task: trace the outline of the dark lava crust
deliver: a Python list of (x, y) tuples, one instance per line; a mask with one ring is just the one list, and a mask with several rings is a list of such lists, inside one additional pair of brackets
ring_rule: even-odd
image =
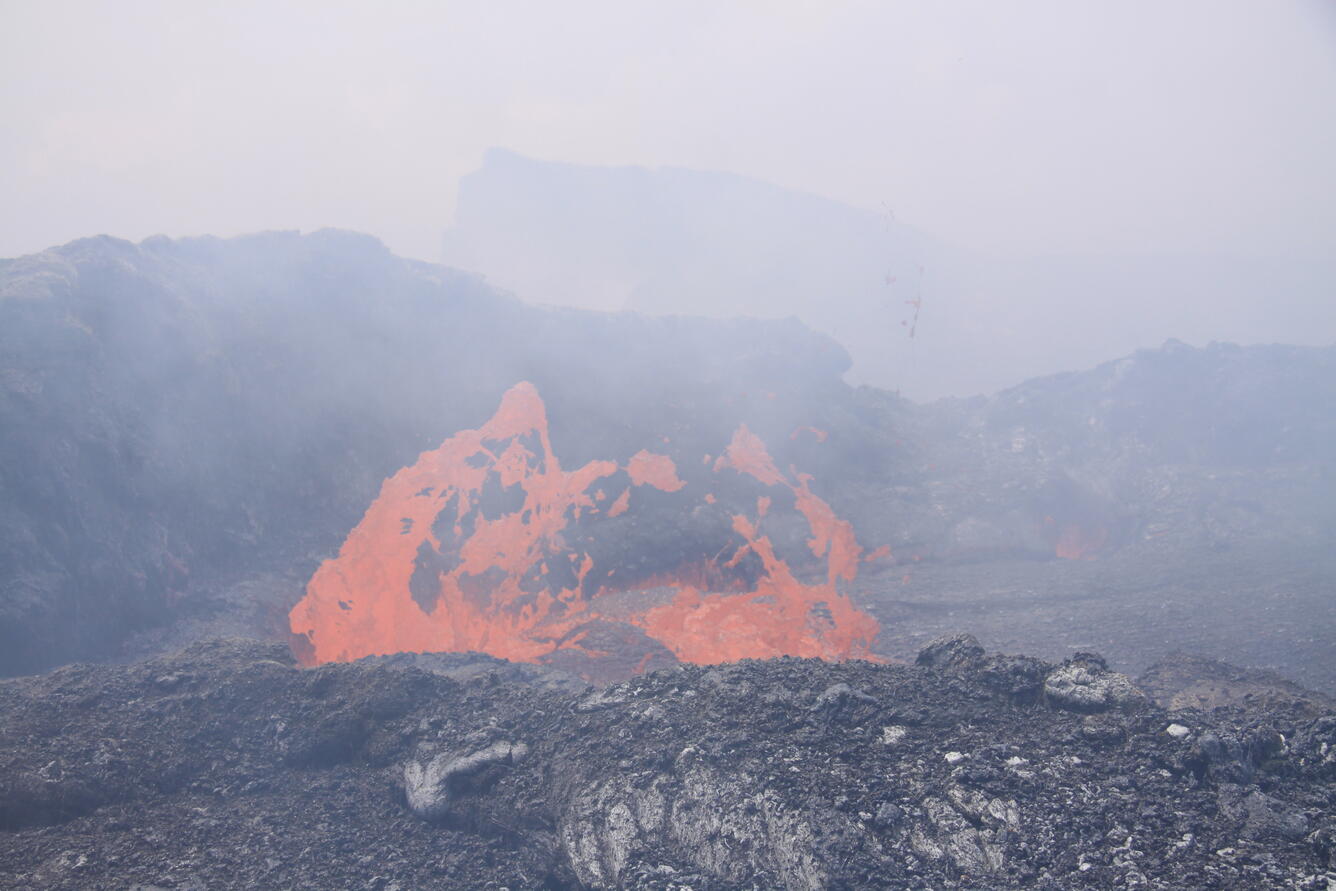
[(279, 647), (244, 641), (207, 642), (171, 656), (127, 666), (68, 666), (45, 675), (0, 682), (0, 885), (19, 888), (692, 888), (1326, 888), (1336, 881), (1336, 717), (1321, 700), (1290, 694), (1215, 709), (1166, 711), (1089, 653), (1056, 665), (1022, 657), (989, 656), (964, 636), (934, 642), (913, 666), (782, 660), (666, 670), (596, 691), (483, 657), (416, 658), (297, 669)]

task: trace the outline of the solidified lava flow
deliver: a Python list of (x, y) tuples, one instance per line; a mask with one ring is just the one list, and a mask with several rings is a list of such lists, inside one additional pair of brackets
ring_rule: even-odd
[[(398, 652), (477, 651), (517, 661), (546, 662), (571, 656), (585, 659), (611, 656), (593, 642), (612, 640), (641, 651), (621, 654), (635, 672), (655, 657), (700, 663), (790, 655), (831, 659), (867, 658), (880, 626), (843, 592), (856, 575), (862, 552), (851, 527), (810, 489), (811, 478), (792, 468), (781, 472), (759, 438), (742, 425), (717, 460), (700, 471), (708, 481), (747, 494), (726, 501), (705, 485), (690, 486), (669, 456), (641, 450), (625, 463), (598, 459), (571, 471), (562, 468), (550, 442), (545, 406), (536, 389), (526, 381), (506, 392), (496, 414), (479, 429), (459, 432), (390, 478), (335, 556), (321, 564), (288, 617), (298, 657), (308, 665)], [(798, 544), (773, 542), (766, 531), (781, 502), (803, 518), (810, 535)]]

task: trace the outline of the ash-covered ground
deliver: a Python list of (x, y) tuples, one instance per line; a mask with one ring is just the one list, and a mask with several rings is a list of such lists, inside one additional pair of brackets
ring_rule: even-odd
[(1308, 546), (1238, 547), (1224, 552), (1202, 548), (1175, 552), (1133, 548), (1091, 560), (1068, 561), (998, 560), (985, 563), (920, 563), (907, 574), (895, 566), (860, 580), (861, 601), (882, 625), (877, 651), (900, 658), (912, 658), (917, 649), (938, 635), (966, 627), (990, 648), (1060, 660), (1080, 650), (1097, 650), (1128, 671), (1139, 672), (1176, 651), (1204, 654), (1275, 672), (1327, 693), (1336, 692), (1336, 584), (1336, 549)]
[(465, 655), (401, 656), (299, 670), (280, 646), (235, 640), (199, 643), (178, 654), (118, 667), (76, 665), (0, 684), (0, 883), (15, 888), (597, 888), (714, 889), (825, 888), (1328, 888), (1336, 883), (1336, 716), (1328, 700), (1273, 677), (1203, 660), (1180, 659), (1158, 666), (1137, 686), (1088, 653), (1055, 665), (1031, 658), (988, 655), (969, 637), (956, 636), (931, 643), (911, 665), (779, 660), (665, 670), (596, 690), (547, 669)]

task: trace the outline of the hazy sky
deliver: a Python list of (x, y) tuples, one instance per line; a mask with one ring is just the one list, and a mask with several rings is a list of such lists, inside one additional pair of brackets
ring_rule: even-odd
[(436, 260), (442, 231), (452, 219), (456, 184), (493, 144), (542, 158), (592, 164), (672, 165), (737, 172), (871, 208), (888, 205), (901, 220), (968, 247), (1001, 253), (1218, 251), (1264, 257), (1336, 254), (1336, 4), (1325, 0), (982, 0), (978, 2), (497, 2), (92, 2), (0, 0), (0, 256), (12, 256), (101, 231), (129, 238), (336, 226), (372, 232), (402, 254)]

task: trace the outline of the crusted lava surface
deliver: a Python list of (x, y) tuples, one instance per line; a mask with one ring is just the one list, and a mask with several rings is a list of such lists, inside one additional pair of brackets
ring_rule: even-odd
[[(123, 666), (71, 665), (45, 675), (0, 681), (0, 883), (7, 887), (78, 888), (366, 887), (371, 888), (1040, 888), (1329, 887), (1336, 827), (1336, 718), (1324, 700), (1287, 687), (1286, 695), (1242, 697), (1217, 707), (1166, 709), (1093, 653), (1057, 663), (988, 654), (971, 637), (959, 635), (930, 643), (913, 666), (783, 659), (673, 668), (594, 689), (547, 668), (467, 654), (401, 655), (299, 669), (285, 647), (240, 640), (201, 642), (177, 654)], [(1168, 698), (1197, 682), (1189, 659), (1157, 671), (1155, 691)], [(1228, 678), (1228, 669), (1211, 662), (1206, 679)], [(1268, 679), (1247, 675), (1253, 693)]]
[(574, 667), (589, 681), (605, 683), (680, 661), (703, 664), (786, 655), (833, 659), (868, 658), (878, 623), (853, 605), (842, 589), (855, 579), (864, 556), (853, 531), (810, 487), (811, 477), (793, 469), (780, 471), (763, 442), (744, 425), (736, 430), (698, 492), (692, 493), (671, 457), (640, 450), (625, 466), (602, 459), (566, 472), (552, 449), (544, 402), (530, 383), (508, 390), (495, 416), (479, 430), (462, 431), (385, 482), (380, 494), (333, 559), (322, 564), (289, 616), (295, 651), (306, 665), (402, 652), (482, 652), (501, 658)]

